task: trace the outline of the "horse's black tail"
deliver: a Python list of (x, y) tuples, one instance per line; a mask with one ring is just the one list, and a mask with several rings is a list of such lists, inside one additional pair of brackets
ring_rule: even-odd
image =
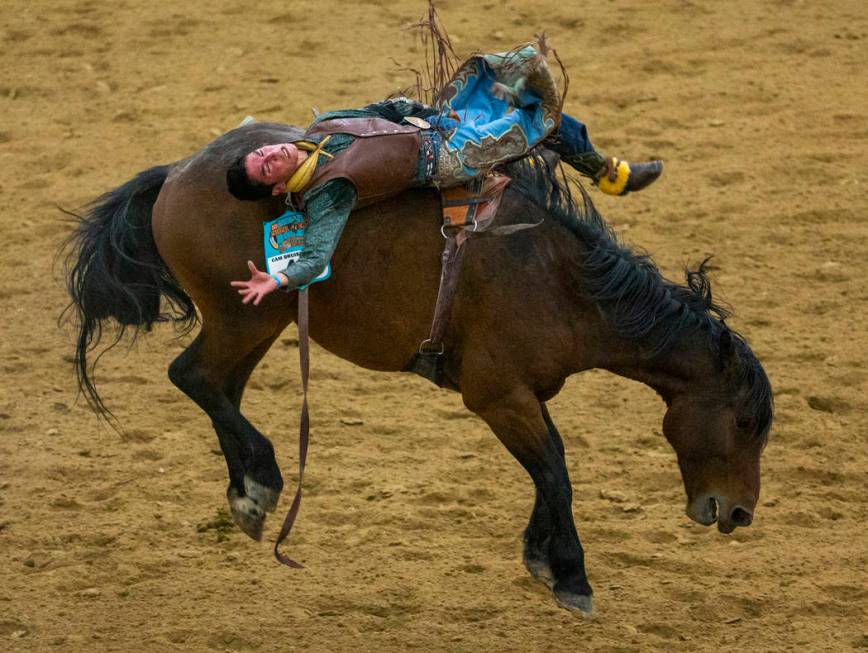
[[(150, 330), (155, 322), (171, 321), (187, 329), (192, 328), (198, 320), (193, 302), (176, 281), (158, 253), (152, 233), (152, 209), (162, 186), (168, 175), (170, 166), (158, 166), (142, 172), (118, 188), (105, 194), (89, 205), (67, 243), (67, 287), (72, 301), (67, 310), (73, 309), (77, 313), (79, 328), (75, 358), (75, 365), (79, 386), (92, 408), (103, 418), (112, 415), (101, 399), (95, 387), (93, 373), (97, 358), (89, 365), (88, 353), (95, 349), (102, 338), (104, 323), (113, 318), (117, 324), (113, 339), (106, 351), (116, 345), (130, 329), (134, 339), (141, 329)], [(161, 313), (161, 296), (167, 299), (166, 311)]]

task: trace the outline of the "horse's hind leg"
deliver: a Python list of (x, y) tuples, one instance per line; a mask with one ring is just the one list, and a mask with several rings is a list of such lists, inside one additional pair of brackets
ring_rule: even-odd
[(170, 379), (208, 414), (211, 419), (227, 463), (229, 474), (228, 499), (233, 519), (244, 532), (254, 539), (261, 539), (265, 513), (275, 509), (283, 484), (271, 442), (252, 426), (239, 410), (243, 389), (250, 374), (289, 320), (271, 326), (266, 335), (251, 337), (251, 330), (243, 333), (207, 322), (197, 338), (169, 367)]
[[(572, 513), (572, 490), (562, 451), (549, 429), (544, 413), (544, 408), (528, 388), (514, 388), (502, 394), (493, 392), (490, 386), (484, 391), (488, 398), (478, 402), (468, 399), (468, 393), (463, 387), (465, 401), (470, 408), (486, 421), (501, 441), (532, 477), (538, 493), (547, 510), (535, 511), (537, 521), (535, 534), (541, 534), (544, 527), (548, 533), (548, 561), (553, 581), (552, 588), (556, 599), (561, 606), (588, 614), (592, 610), (591, 590), (584, 567), (584, 554), (576, 531)], [(539, 548), (543, 550), (543, 542), (536, 541)]]
[[(260, 470), (254, 466), (247, 467), (242, 480), (244, 492), (243, 496), (254, 502), (257, 507), (268, 512), (273, 512), (276, 508), (282, 486), (282, 480), (272, 449), (269, 456), (260, 461), (268, 467)], [(280, 334), (282, 328), (258, 345), (237, 364), (228, 378), (225, 390), (227, 396), (235, 408), (240, 411), (240, 405), (246, 383), (256, 366)], [(239, 509), (244, 503), (237, 493), (233, 493), (231, 482), (227, 492), (235, 521), (248, 534), (251, 529), (257, 533), (261, 533), (263, 516), (258, 522), (246, 527), (238, 521), (246, 520), (249, 513)], [(257, 481), (271, 477), (275, 483), (267, 484)], [(218, 432), (218, 439), (222, 438)]]
[[(547, 504), (537, 488), (534, 507), (527, 527), (523, 536), (524, 547), (523, 556), (523, 561), (530, 574), (536, 579), (551, 587), (554, 583), (554, 578), (550, 567), (549, 550), (553, 526), (552, 520)], [(549, 434), (552, 443), (563, 460), (565, 456), (563, 441), (546, 408), (543, 403), (542, 412)]]

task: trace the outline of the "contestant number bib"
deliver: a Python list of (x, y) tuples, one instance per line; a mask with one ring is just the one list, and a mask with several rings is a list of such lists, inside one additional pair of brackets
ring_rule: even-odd
[[(267, 270), (268, 274), (275, 274), (284, 270), (293, 262), (298, 260), (304, 250), (305, 234), (307, 223), (305, 215), (300, 212), (288, 210), (276, 219), (264, 223), (264, 250)], [(328, 279), (331, 275), (331, 267), (330, 263), (309, 283), (314, 283)]]

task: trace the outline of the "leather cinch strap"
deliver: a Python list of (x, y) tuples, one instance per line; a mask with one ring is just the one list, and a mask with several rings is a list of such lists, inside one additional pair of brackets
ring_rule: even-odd
[(309, 304), (308, 289), (304, 288), (298, 291), (298, 314), (297, 318), (301, 375), (303, 392), (303, 399), (300, 422), (299, 445), (299, 472), (296, 493), (291, 506), (284, 520), (283, 525), (274, 546), (274, 555), (279, 562), (293, 568), (304, 568), (301, 564), (291, 559), (279, 550), (280, 544), (288, 537), (299, 511), (302, 492), (302, 485), (309, 440), (309, 416), (307, 395), (308, 391), (309, 367)]
[(450, 319), (456, 284), (458, 279), (464, 252), (463, 245), (467, 238), (469, 232), (462, 228), (457, 233), (453, 232), (447, 236), (442, 257), (441, 278), (430, 335), (428, 339), (421, 344), (420, 351), (435, 351), (442, 354), (443, 341)]

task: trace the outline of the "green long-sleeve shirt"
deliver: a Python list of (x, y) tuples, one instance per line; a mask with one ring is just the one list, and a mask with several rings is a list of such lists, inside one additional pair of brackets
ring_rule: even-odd
[[(307, 284), (326, 267), (333, 254), (356, 200), (356, 189), (350, 181), (338, 178), (308, 190), (303, 196), (307, 221), (304, 250), (297, 261), (289, 265), (283, 272), (290, 281), (289, 290)], [(372, 105), (362, 109), (346, 110), (327, 113), (318, 117), (315, 123), (334, 118), (383, 117), (398, 122), (404, 116), (412, 115), (424, 117), (435, 113), (430, 107), (408, 100), (400, 99)], [(334, 134), (322, 150), (334, 156), (349, 147), (355, 138), (346, 134)], [(416, 180), (421, 183), (425, 179), (424, 162), (420, 160), (416, 173)], [(318, 167), (330, 159), (323, 157), (318, 163)]]
[(352, 183), (344, 179), (334, 179), (305, 193), (304, 197), (307, 220), (304, 248), (297, 261), (290, 264), (283, 272), (290, 280), (290, 289), (307, 284), (326, 267), (333, 254), (356, 200), (356, 192)]

